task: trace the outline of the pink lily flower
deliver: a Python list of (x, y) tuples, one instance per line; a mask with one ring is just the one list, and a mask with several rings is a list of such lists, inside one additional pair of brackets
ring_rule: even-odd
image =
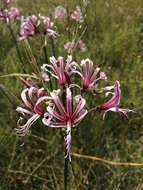
[(20, 10), (17, 8), (13, 7), (12, 6), (9, 10), (8, 14), (10, 19), (20, 19)]
[(48, 75), (47, 74), (47, 73), (42, 71), (41, 74), (41, 78), (43, 82), (49, 82), (49, 80), (50, 80)]
[(72, 54), (73, 50), (77, 48), (78, 49), (82, 52), (85, 52), (87, 49), (85, 44), (81, 39), (77, 44), (74, 40), (70, 42), (71, 41), (69, 41), (64, 44), (64, 49), (66, 49), (68, 53), (68, 54)]
[(75, 42), (73, 41), (71, 42), (69, 41), (64, 44), (64, 48), (67, 50), (68, 54), (72, 54), (73, 48), (74, 50)]
[(46, 34), (50, 37), (51, 37), (55, 38), (58, 34), (54, 29), (53, 31), (54, 25), (54, 24), (50, 19), (49, 17), (45, 17), (41, 16), (42, 20), (43, 18), (44, 30), (44, 34)]
[(12, 7), (9, 9), (0, 10), (0, 20), (5, 21), (7, 23), (8, 23), (12, 20), (19, 19), (20, 17), (20, 12), (18, 8)]
[(43, 64), (42, 68), (41, 66), (42, 71), (44, 71), (48, 72), (60, 82), (58, 83), (62, 86), (65, 86), (67, 83), (69, 86), (70, 82), (70, 76), (74, 70), (75, 70), (77, 65), (76, 63), (72, 61), (72, 56), (68, 56), (67, 60), (65, 61), (67, 62), (64, 62), (64, 58), (59, 56), (57, 60), (53, 55), (51, 58), (50, 56), (50, 63), (52, 64)]
[(78, 6), (76, 6), (76, 8), (71, 15), (71, 19), (77, 21), (75, 22), (80, 22), (80, 23), (84, 21), (83, 18), (82, 11), (81, 13), (81, 8)]
[(37, 29), (38, 24), (39, 26), (39, 21), (37, 17), (38, 16), (33, 15), (31, 16), (26, 17), (28, 18), (24, 18), (22, 17), (20, 29), (20, 36), (19, 40), (22, 40), (32, 36), (36, 33)]
[(55, 19), (59, 18), (63, 19), (66, 13), (66, 9), (65, 8), (61, 6), (57, 6), (55, 9), (54, 15)]
[[(127, 118), (128, 118), (128, 117), (127, 113), (129, 112), (133, 112), (132, 110), (128, 109), (123, 109), (119, 108), (119, 107), (121, 96), (120, 82), (118, 81), (117, 80), (114, 86), (114, 90), (113, 94), (112, 92), (110, 92), (107, 94), (112, 93), (113, 95), (111, 99), (110, 99), (106, 102), (101, 105), (100, 105), (99, 109), (102, 110), (106, 111), (105, 112), (103, 116), (103, 120), (105, 118), (105, 114), (109, 111), (116, 112), (118, 112), (122, 114)], [(111, 87), (108, 88), (111, 89)]]
[(97, 81), (102, 80), (106, 80), (107, 78), (104, 72), (100, 72), (100, 68), (98, 67), (95, 69), (94, 70), (93, 63), (90, 59), (86, 59), (81, 61), (81, 65), (82, 69), (79, 70), (81, 71), (76, 71), (77, 74), (79, 74), (82, 80), (83, 89), (85, 90), (90, 89), (88, 90), (92, 89), (95, 89), (97, 84)]
[(78, 46), (81, 51), (84, 52), (87, 50), (85, 43), (81, 40), (78, 42)]
[(0, 10), (0, 20), (5, 21), (7, 24), (9, 21), (9, 17), (8, 13), (9, 13), (8, 9), (3, 9), (5, 10)]
[(11, 3), (11, 0), (5, 0), (3, 1), (7, 4)]
[[(38, 120), (38, 119), (43, 117), (44, 115), (44, 109), (43, 104), (42, 104), (44, 100), (48, 100), (49, 99), (46, 95), (46, 93), (44, 89), (43, 88), (39, 89), (34, 87), (30, 87), (23, 90), (21, 94), (22, 102), (23, 100), (24, 106), (22, 107), (17, 107), (16, 111), (22, 114), (24, 116), (22, 117), (20, 117), (17, 128), (15, 129), (18, 134), (22, 136), (26, 135), (29, 131), (30, 128), (32, 124)], [(30, 117), (26, 123), (25, 124), (21, 124), (21, 123), (23, 119), (23, 117), (27, 117), (27, 116)]]
[(65, 142), (67, 150), (67, 155), (70, 159), (71, 138), (71, 129), (79, 124), (86, 115), (87, 114), (87, 110), (85, 109), (86, 101), (82, 96), (78, 95), (73, 98), (72, 95), (70, 88), (66, 88), (66, 96), (64, 102), (61, 101), (59, 97), (59, 93), (56, 91), (54, 91), (50, 93), (51, 97), (51, 102), (47, 108), (47, 112), (46, 112), (42, 121), (46, 125), (53, 128), (64, 128), (66, 129), (66, 133)]

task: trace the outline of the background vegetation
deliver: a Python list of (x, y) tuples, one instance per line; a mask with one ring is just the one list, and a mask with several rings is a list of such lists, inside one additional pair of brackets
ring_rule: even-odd
[[(135, 108), (137, 113), (129, 115), (129, 121), (125, 121), (117, 114), (109, 113), (104, 122), (100, 113), (92, 113), (77, 129), (81, 132), (77, 134), (77, 130), (73, 131), (73, 139), (72, 151), (82, 153), (80, 154), (95, 155), (110, 160), (126, 162), (143, 162), (143, 85), (143, 0), (89, 0), (86, 9), (86, 18), (85, 23), (87, 29), (83, 37), (88, 49), (86, 53), (76, 53), (75, 58), (77, 61), (82, 59), (88, 57), (94, 61), (95, 65), (100, 65), (107, 75), (109, 85), (113, 84), (116, 79), (121, 82), (122, 94), (121, 107)], [(32, 133), (24, 138), (20, 138), (15, 134), (14, 129), (19, 115), (14, 111), (19, 104), (22, 87), (18, 77), (8, 77), (6, 78), (0, 78), (0, 189), (3, 190), (50, 190), (63, 190), (63, 185), (64, 149), (63, 140), (64, 132), (48, 128), (39, 123), (32, 127)], [(118, 168), (96, 162), (86, 160), (73, 157), (70, 168), (69, 185), (71, 190), (143, 190), (143, 168), (126, 168), (122, 167)], [(23, 71), (17, 55), (15, 45), (6, 24), (0, 22), (0, 75)], [(19, 7), (23, 15), (38, 14), (49, 15), (56, 6), (61, 5), (72, 9), (77, 5), (83, 6), (86, 0), (72, 0), (68, 1), (60, 0), (27, 0), (23, 1), (17, 0), (13, 0), (13, 5)], [(43, 55), (40, 51), (41, 41), (38, 39), (31, 39), (32, 50), (36, 60), (39, 65), (44, 62)], [(61, 39), (56, 41), (56, 52), (57, 56), (62, 55), (67, 56), (62, 44), (67, 40), (66, 36), (61, 34)], [(29, 73), (33, 71), (27, 59), (24, 59), (24, 68)], [(89, 100), (91, 105), (95, 105), (97, 101), (95, 97), (95, 103), (92, 98)], [(50, 43), (48, 47), (49, 56), (52, 55)], [(18, 35), (19, 28), (14, 25), (15, 31)], [(98, 100), (103, 102), (103, 99)]]

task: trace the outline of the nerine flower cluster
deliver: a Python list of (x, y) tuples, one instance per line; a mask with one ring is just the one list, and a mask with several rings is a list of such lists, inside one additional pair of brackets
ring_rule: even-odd
[[(53, 77), (58, 83), (58, 89), (47, 89), (42, 86), (40, 88), (30, 81), (22, 79), (25, 87), (21, 94), (23, 105), (17, 108), (17, 111), (23, 116), (18, 120), (18, 125), (16, 129), (17, 133), (22, 136), (27, 134), (32, 126), (38, 119), (42, 121), (43, 125), (53, 128), (64, 128), (66, 132), (65, 139), (65, 143), (67, 151), (67, 156), (70, 158), (72, 135), (71, 136), (72, 129), (79, 125), (83, 119), (87, 116), (90, 111), (87, 105), (87, 100), (82, 96), (88, 91), (97, 90), (97, 83), (101, 80), (106, 80), (107, 78), (104, 72), (98, 67), (94, 68), (93, 62), (89, 59), (82, 60), (80, 64), (79, 64), (72, 59), (72, 56), (68, 56), (66, 60), (62, 57), (54, 58), (56, 57), (50, 57), (48, 64), (44, 64), (41, 68), (42, 72), (44, 72), (49, 76), (49, 80), (43, 82), (48, 84), (53, 81)], [(114, 86), (105, 87), (104, 90), (109, 92), (108, 93), (112, 93), (112, 97), (106, 102), (98, 106), (98, 110), (103, 111), (104, 113), (104, 118), (107, 112), (111, 111), (120, 113), (127, 117), (127, 112), (132, 111), (128, 109), (123, 109), (119, 107), (121, 95), (120, 82), (116, 81)], [(80, 82), (75, 82), (78, 80), (73, 80), (78, 77)], [(78, 92), (78, 94), (75, 93)], [(94, 106), (97, 107), (97, 105)]]
[[(86, 100), (84, 95), (89, 91), (100, 91), (98, 83), (102, 80), (108, 80), (105, 74), (99, 67), (95, 67), (93, 62), (88, 58), (83, 60), (79, 63), (73, 60), (71, 53), (75, 47), (83, 52), (87, 49), (85, 43), (80, 39), (77, 43), (74, 38), (72, 41), (68, 41), (63, 45), (69, 54), (66, 60), (61, 55), (57, 58), (53, 56), (49, 58), (49, 62), (42, 65), (41, 68), (41, 74), (40, 79), (41, 83), (37, 85), (34, 81), (30, 80), (21, 79), (24, 86), (24, 88), (21, 94), (22, 103), (23, 104), (16, 109), (21, 115), (18, 121), (16, 131), (21, 137), (29, 133), (31, 127), (37, 120), (41, 120), (42, 124), (48, 127), (55, 128), (65, 128), (65, 136), (66, 156), (70, 159), (72, 136), (72, 129), (78, 126), (91, 110), (103, 111), (103, 118), (105, 118), (106, 113), (110, 111), (117, 112), (126, 117), (128, 112), (133, 110), (120, 108), (121, 91), (120, 86), (120, 82), (117, 80), (113, 86), (106, 86), (105, 88), (101, 88), (103, 92), (106, 92), (106, 95), (111, 94), (112, 96), (109, 100), (104, 102), (100, 105), (95, 105), (94, 108), (89, 108), (89, 104), (87, 107), (88, 100)], [(19, 9), (13, 7), (0, 10), (0, 20), (8, 23), (13, 20), (20, 20), (20, 25), (19, 40), (25, 40), (37, 34), (43, 34), (54, 39), (59, 36), (57, 29), (50, 17), (38, 15), (39, 16), (33, 15), (25, 17), (20, 15)], [(70, 17), (70, 21), (80, 24), (85, 20), (80, 7), (76, 6), (75, 10), (71, 11)], [(63, 19), (67, 16), (67, 12), (65, 8), (61, 6), (55, 8), (53, 20), (59, 19)], [(9, 4), (10, 0), (5, 2)], [(58, 86), (55, 90), (54, 86)], [(56, 82), (57, 85), (52, 84)]]

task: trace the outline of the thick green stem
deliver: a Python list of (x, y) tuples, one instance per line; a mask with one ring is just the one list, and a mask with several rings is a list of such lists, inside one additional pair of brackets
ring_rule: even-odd
[(55, 48), (54, 39), (52, 37), (51, 40), (52, 52), (53, 56), (56, 57), (56, 53)]
[(46, 63), (48, 63), (48, 57), (47, 52), (45, 44), (43, 48), (45, 59)]

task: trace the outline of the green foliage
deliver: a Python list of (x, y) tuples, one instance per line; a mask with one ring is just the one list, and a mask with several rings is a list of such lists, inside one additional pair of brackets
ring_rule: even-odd
[[(95, 155), (110, 160), (126, 162), (143, 162), (143, 150), (142, 146), (143, 142), (143, 98), (142, 94), (143, 90), (143, 55), (142, 51), (143, 39), (143, 0), (105, 0), (89, 0), (86, 9), (86, 16), (85, 25), (87, 28), (83, 38), (87, 45), (88, 51), (84, 53), (75, 53), (75, 57), (77, 61), (82, 59), (88, 57), (94, 61), (95, 65), (100, 65), (109, 78), (107, 84), (112, 85), (116, 79), (121, 82), (122, 96), (121, 102), (122, 107), (135, 108), (136, 113), (129, 116), (129, 121), (123, 120), (120, 116), (113, 113), (109, 113), (103, 122), (101, 113), (93, 113), (73, 131), (73, 140), (72, 151), (82, 153), (80, 154)], [(9, 190), (13, 189), (18, 190), (40, 190), (59, 190), (63, 189), (63, 178), (64, 156), (63, 152), (64, 148), (63, 143), (64, 132), (56, 129), (49, 129), (40, 123), (35, 124), (32, 128), (32, 133), (24, 138), (20, 138), (15, 135), (14, 130), (18, 116), (15, 111), (16, 107), (19, 105), (20, 97), (20, 93), (22, 88), (18, 77), (5, 77), (0, 79), (0, 177), (0, 190)], [(73, 157), (70, 169), (69, 185), (70, 189), (89, 190), (122, 190), (126, 189), (131, 190), (139, 190), (143, 189), (143, 168), (136, 169), (132, 168), (116, 168), (99, 163)], [(15, 44), (8, 28), (5, 24), (1, 22), (0, 27), (0, 75), (5, 75), (11, 73), (29, 73), (33, 72), (37, 69), (33, 62), (33, 58), (27, 54), (26, 46), (23, 42), (19, 45), (23, 59), (23, 63), (20, 62), (16, 51)], [(61, 5), (66, 6), (70, 9), (79, 4), (84, 9), (85, 0), (76, 1), (52, 0), (27, 0), (23, 1), (17, 0), (13, 0), (13, 4), (18, 6), (24, 15), (35, 14), (50, 15), (55, 6)], [(38, 66), (46, 61), (41, 50), (43, 42), (38, 36), (36, 39), (30, 39), (31, 50)], [(56, 52), (57, 56), (62, 55), (66, 56), (66, 53), (63, 49), (63, 45), (68, 39), (64, 32), (64, 28), (60, 22), (61, 34), (60, 39), (55, 40)], [(97, 95), (89, 100), (89, 104), (93, 107), (97, 101)], [(51, 42), (48, 42), (48, 56), (52, 56), (52, 51)], [(14, 26), (16, 37), (19, 30), (16, 25)], [(99, 97), (101, 103), (104, 100)], [(24, 143), (24, 146), (19, 146)]]

